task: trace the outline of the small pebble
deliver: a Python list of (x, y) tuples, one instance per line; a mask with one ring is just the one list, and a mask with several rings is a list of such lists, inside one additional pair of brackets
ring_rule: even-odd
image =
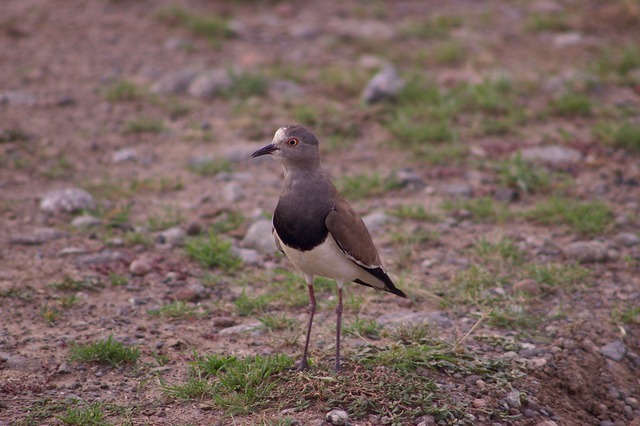
[(348, 421), (348, 413), (343, 410), (335, 409), (328, 412), (325, 417), (326, 421), (333, 425), (347, 425)]
[(152, 269), (151, 264), (147, 261), (143, 259), (138, 259), (133, 261), (130, 265), (129, 269), (132, 274), (138, 276), (143, 276), (149, 273)]

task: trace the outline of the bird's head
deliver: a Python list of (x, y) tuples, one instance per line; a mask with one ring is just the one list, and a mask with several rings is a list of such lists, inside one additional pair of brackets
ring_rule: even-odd
[(272, 143), (256, 151), (252, 154), (252, 158), (268, 154), (283, 164), (284, 168), (299, 167), (317, 167), (319, 164), (319, 150), (318, 152), (319, 141), (312, 132), (305, 127), (300, 125), (287, 125), (278, 129), (275, 134)]

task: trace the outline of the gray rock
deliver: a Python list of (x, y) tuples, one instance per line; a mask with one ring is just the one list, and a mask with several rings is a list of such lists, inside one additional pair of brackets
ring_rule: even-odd
[(493, 198), (498, 201), (507, 202), (513, 202), (518, 200), (520, 196), (518, 192), (512, 188), (504, 187), (500, 187), (495, 189), (493, 193)]
[(335, 17), (328, 22), (328, 29), (330, 33), (340, 36), (350, 38), (357, 38), (377, 40), (388, 40), (396, 37), (396, 31), (393, 26), (384, 22), (373, 20), (346, 19)]
[(576, 242), (566, 245), (563, 249), (564, 255), (568, 258), (577, 260), (583, 263), (588, 263), (599, 262), (607, 260), (609, 256), (608, 249), (605, 244), (597, 241), (583, 241), (581, 242)]
[(325, 415), (325, 419), (329, 424), (336, 425), (347, 425), (349, 417), (347, 412), (343, 410), (338, 409), (334, 409), (330, 411)]
[(564, 47), (576, 45), (581, 43), (584, 39), (583, 35), (577, 32), (569, 32), (555, 35), (553, 39), (553, 44), (559, 47)]
[(147, 274), (152, 270), (152, 266), (147, 260), (143, 259), (135, 259), (130, 265), (129, 269), (132, 274), (138, 276), (143, 276)]
[(108, 250), (104, 250), (101, 252), (87, 255), (79, 257), (76, 261), (76, 265), (78, 266), (101, 265), (110, 263), (121, 262), (126, 260), (127, 256), (120, 252)]
[(231, 335), (244, 333), (252, 331), (259, 328), (262, 323), (258, 322), (253, 322), (248, 324), (243, 324), (222, 329), (219, 333), (221, 335)]
[(539, 283), (533, 279), (524, 279), (517, 282), (513, 284), (513, 293), (524, 293), (532, 295), (537, 295), (541, 293), (541, 288)]
[(180, 287), (175, 293), (174, 296), (176, 300), (184, 301), (193, 302), (203, 299), (207, 296), (208, 292), (206, 287), (198, 282), (193, 282), (184, 287)]
[(618, 233), (614, 238), (614, 241), (617, 245), (627, 247), (632, 247), (636, 245), (640, 244), (640, 237), (636, 234), (629, 232)]
[(132, 148), (121, 148), (113, 153), (111, 161), (116, 164), (125, 162), (130, 161), (137, 161), (137, 153), (136, 149)]
[(582, 159), (582, 155), (578, 150), (560, 145), (546, 145), (548, 146), (530, 147), (520, 150), (520, 154), (523, 160), (533, 162), (539, 162), (554, 166), (573, 165), (579, 163)]
[(181, 94), (185, 92), (191, 83), (197, 76), (197, 71), (186, 69), (188, 70), (182, 70), (170, 73), (166, 75), (152, 85), (151, 90), (153, 93), (162, 94)]
[(26, 92), (12, 91), (6, 91), (1, 93), (0, 94), (0, 105), (25, 106), (31, 106), (35, 104), (37, 100), (35, 96), (31, 94)]
[(245, 192), (243, 186), (239, 182), (235, 181), (231, 181), (224, 185), (222, 192), (223, 197), (227, 202), (231, 203), (235, 203), (245, 199)]
[(92, 210), (96, 208), (96, 204), (94, 198), (87, 192), (78, 188), (69, 188), (47, 192), (40, 201), (40, 210), (49, 213), (55, 214), (65, 212), (74, 212), (84, 210)]
[(71, 222), (71, 224), (73, 227), (85, 229), (97, 226), (101, 224), (101, 220), (93, 216), (89, 215), (82, 215), (74, 218)]
[(394, 98), (400, 91), (405, 86), (405, 82), (399, 74), (396, 68), (391, 65), (387, 65), (372, 77), (364, 89), (362, 94), (362, 98), (365, 103), (370, 104)]
[(217, 70), (212, 70), (200, 75), (189, 84), (187, 92), (192, 96), (202, 98), (211, 98), (230, 88), (233, 83), (232, 79), (226, 69), (215, 69)]
[(515, 408), (519, 409), (521, 407), (520, 394), (519, 390), (515, 389), (513, 389), (505, 396), (505, 401), (510, 408)]
[(406, 168), (398, 170), (394, 173), (394, 179), (403, 187), (408, 187), (415, 190), (420, 190), (426, 187), (426, 183), (422, 176), (414, 171), (410, 168)]
[(434, 311), (432, 312), (390, 313), (377, 317), (376, 322), (381, 326), (416, 326), (424, 324), (441, 326), (445, 328), (450, 327), (453, 325), (451, 320), (444, 311)]
[(156, 238), (156, 242), (160, 244), (169, 244), (172, 246), (177, 247), (184, 246), (187, 232), (182, 229), (178, 227), (173, 227), (165, 230), (159, 233)]
[(253, 249), (239, 248), (233, 250), (235, 255), (242, 260), (243, 264), (253, 266), (257, 266), (262, 264), (263, 262), (262, 258), (258, 251)]
[(271, 254), (277, 251), (272, 233), (272, 226), (271, 221), (264, 219), (259, 219), (250, 226), (240, 244), (241, 247), (254, 249), (263, 254)]
[(57, 252), (58, 256), (62, 256), (75, 255), (84, 254), (88, 251), (84, 248), (80, 247), (76, 247), (70, 246), (72, 247), (66, 247)]
[(555, 421), (551, 420), (547, 420), (543, 421), (538, 423), (537, 422), (535, 426), (558, 426), (558, 425)]
[(449, 183), (441, 185), (438, 188), (441, 193), (452, 196), (469, 198), (473, 196), (473, 188), (470, 184), (466, 183)]
[(390, 216), (385, 213), (381, 211), (374, 211), (362, 217), (363, 220), (370, 232), (376, 232), (380, 230), (391, 220), (391, 216)]
[(48, 242), (57, 239), (67, 236), (68, 234), (60, 230), (52, 228), (40, 228), (42, 229), (37, 229), (30, 233), (18, 234), (11, 235), (9, 238), (10, 243), (18, 245), (40, 245)]
[(621, 361), (624, 357), (626, 353), (627, 349), (624, 343), (619, 340), (617, 340), (604, 345), (600, 349), (601, 354), (606, 357), (617, 362)]
[(290, 80), (281, 79), (272, 80), (269, 84), (269, 92), (272, 97), (279, 98), (294, 98), (302, 96), (306, 93), (301, 86), (294, 82)]

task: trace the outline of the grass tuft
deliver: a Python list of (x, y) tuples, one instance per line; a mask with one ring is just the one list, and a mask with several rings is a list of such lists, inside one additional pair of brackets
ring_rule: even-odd
[(593, 134), (604, 142), (634, 152), (640, 152), (640, 124), (639, 124), (626, 121), (621, 123), (617, 122), (605, 122), (597, 124), (592, 131)]
[(189, 257), (195, 260), (204, 267), (219, 267), (228, 272), (232, 272), (238, 269), (241, 265), (241, 261), (237, 256), (233, 254), (232, 249), (231, 242), (225, 240), (212, 231), (210, 231), (208, 236), (191, 238), (186, 244), (185, 249)]
[(346, 198), (353, 199), (359, 199), (383, 195), (387, 192), (400, 188), (400, 183), (392, 177), (383, 178), (377, 173), (361, 174), (350, 176), (344, 176), (337, 184), (341, 192)]
[(104, 419), (103, 405), (100, 401), (80, 407), (67, 407), (67, 412), (63, 415), (55, 417), (65, 425), (70, 426), (108, 426), (112, 425)]
[(610, 208), (604, 203), (600, 201), (586, 202), (582, 202), (569, 198), (555, 196), (538, 204), (525, 213), (525, 217), (539, 222), (545, 224), (566, 224), (575, 232), (586, 235), (594, 235), (604, 232), (612, 226), (613, 222), (613, 214)]
[(525, 193), (539, 193), (548, 190), (550, 186), (550, 177), (548, 173), (545, 169), (530, 163), (524, 161), (519, 153), (514, 157), (500, 163), (498, 167), (498, 173), (499, 179), (502, 185), (517, 189)]
[(125, 122), (123, 133), (128, 134), (159, 133), (165, 130), (165, 127), (162, 120), (155, 119), (143, 117), (131, 119)]
[(72, 343), (70, 346), (70, 360), (74, 362), (105, 364), (109, 364), (113, 366), (118, 366), (122, 364), (135, 364), (141, 354), (140, 349), (136, 348), (125, 347), (122, 343), (113, 340), (113, 336), (111, 334), (105, 341), (104, 339), (93, 343), (83, 344)]

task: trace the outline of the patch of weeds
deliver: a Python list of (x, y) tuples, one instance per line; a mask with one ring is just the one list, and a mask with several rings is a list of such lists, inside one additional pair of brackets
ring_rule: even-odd
[(167, 355), (161, 354), (154, 350), (151, 355), (155, 361), (158, 366), (162, 366), (166, 365), (171, 361), (171, 357)]
[(340, 192), (347, 198), (352, 199), (358, 199), (379, 196), (395, 189), (399, 189), (401, 185), (394, 177), (383, 178), (377, 173), (371, 174), (361, 174), (350, 176), (345, 176), (339, 181), (337, 186), (340, 188)]
[(590, 97), (586, 94), (573, 92), (567, 92), (550, 101), (548, 105), (551, 113), (561, 116), (570, 117), (590, 117), (593, 113), (593, 103)]
[(192, 162), (187, 165), (188, 170), (201, 176), (214, 176), (220, 173), (226, 173), (231, 172), (232, 168), (231, 162), (225, 158), (219, 158), (215, 159), (207, 159), (203, 161)]
[(358, 316), (354, 321), (346, 325), (343, 330), (345, 335), (373, 339), (378, 339), (380, 336), (380, 332), (382, 328), (374, 319), (362, 319)]
[(620, 324), (640, 324), (640, 306), (633, 306), (627, 305), (622, 307), (616, 307), (611, 313), (611, 319), (613, 323)]
[(243, 224), (245, 220), (244, 216), (239, 212), (233, 211), (225, 214), (219, 219), (212, 223), (210, 228), (211, 232), (218, 234), (226, 233), (234, 230), (238, 228)]
[(603, 49), (601, 56), (596, 62), (596, 70), (603, 75), (615, 74), (623, 78), (627, 77), (629, 73), (640, 68), (640, 46), (636, 45), (627, 45), (620, 48), (609, 46)]
[(155, 215), (149, 216), (147, 219), (147, 225), (151, 231), (159, 231), (178, 226), (183, 222), (184, 218), (181, 213), (178, 209), (171, 206), (168, 206), (164, 208), (162, 213)]
[(592, 133), (602, 141), (633, 152), (640, 152), (640, 124), (624, 121), (626, 122), (605, 122), (599, 123), (592, 128)]
[(565, 224), (569, 226), (572, 231), (586, 235), (593, 235), (601, 233), (605, 231), (612, 225), (613, 219), (613, 214), (610, 208), (604, 203), (600, 201), (586, 202), (581, 202), (575, 199), (558, 196), (554, 196), (537, 204), (531, 209), (525, 213), (525, 217), (539, 222), (545, 224)]
[(205, 312), (196, 310), (192, 305), (186, 302), (179, 300), (165, 304), (157, 309), (147, 311), (149, 315), (172, 319), (189, 319), (203, 316)]
[(157, 14), (158, 19), (170, 25), (177, 25), (185, 27), (196, 36), (205, 38), (210, 42), (213, 47), (220, 47), (223, 40), (232, 37), (233, 33), (229, 26), (229, 21), (227, 18), (213, 15), (206, 15), (199, 13), (190, 11), (178, 6), (173, 6), (159, 10)]
[(519, 190), (527, 194), (544, 192), (550, 188), (550, 177), (548, 172), (543, 168), (524, 161), (519, 153), (515, 156), (498, 164), (498, 176), (501, 184), (508, 187)]
[(543, 322), (544, 318), (539, 315), (534, 314), (526, 310), (522, 305), (513, 303), (515, 304), (508, 304), (495, 307), (487, 314), (487, 322), (491, 325), (501, 328), (520, 330), (523, 330), (535, 328)]
[(131, 101), (139, 99), (145, 95), (145, 91), (139, 86), (125, 78), (121, 78), (104, 87), (101, 92), (103, 97), (108, 101), (112, 102)]
[(474, 246), (475, 253), (486, 263), (492, 263), (496, 261), (496, 259), (509, 264), (519, 264), (523, 262), (524, 258), (524, 254), (515, 244), (510, 238), (503, 238), (496, 242), (491, 242), (482, 237), (477, 240)]
[(147, 234), (143, 232), (129, 231), (124, 234), (123, 238), (127, 245), (135, 246), (136, 245), (141, 245), (145, 247), (150, 247), (153, 243), (151, 237)]
[(60, 316), (60, 312), (56, 306), (50, 306), (47, 302), (40, 308), (40, 316), (50, 325), (54, 325), (57, 320), (58, 320)]
[(386, 333), (387, 337), (397, 342), (400, 342), (404, 344), (415, 344), (424, 343), (433, 336), (433, 332), (426, 321), (421, 323), (402, 323), (391, 329)]
[(111, 334), (107, 339), (103, 339), (93, 343), (83, 344), (71, 343), (70, 348), (69, 357), (72, 362), (92, 363), (101, 364), (108, 364), (114, 366), (119, 366), (122, 364), (136, 364), (141, 352), (139, 348), (126, 347), (122, 343), (113, 340), (113, 336)]
[(506, 277), (501, 277), (497, 273), (489, 271), (476, 265), (474, 265), (467, 269), (457, 272), (449, 282), (440, 283), (437, 287), (438, 291), (436, 294), (442, 296), (448, 301), (454, 303), (462, 303), (481, 306), (488, 306), (494, 302), (501, 301), (504, 297), (498, 293), (492, 293), (487, 290), (500, 286), (504, 283)]
[(164, 386), (165, 391), (171, 396), (185, 400), (190, 400), (197, 398), (211, 397), (215, 406), (222, 408), (227, 414), (245, 414), (257, 411), (271, 405), (279, 399), (274, 391), (281, 380), (280, 376), (284, 371), (293, 368), (293, 359), (285, 355), (279, 355), (267, 357), (257, 356), (242, 358), (231, 356), (209, 354), (202, 356), (195, 354), (195, 361), (191, 363), (190, 378), (186, 386)]
[(65, 415), (55, 417), (65, 425), (70, 426), (110, 426), (111, 424), (104, 419), (103, 404), (98, 402), (78, 407), (67, 407), (67, 411)]
[(434, 60), (438, 65), (455, 66), (463, 63), (467, 53), (466, 49), (459, 41), (450, 41), (448, 42), (442, 43), (436, 46), (434, 52)]
[(123, 133), (126, 134), (159, 133), (165, 130), (165, 126), (161, 120), (144, 117), (140, 117), (127, 120), (124, 125)]
[(19, 127), (4, 129), (0, 129), (0, 143), (16, 142), (29, 140), (30, 136), (26, 131)]
[(271, 331), (278, 330), (290, 330), (295, 323), (295, 320), (289, 317), (284, 314), (279, 315), (271, 314), (265, 314), (258, 318), (264, 328)]
[(425, 209), (423, 205), (403, 205), (395, 208), (391, 211), (391, 214), (401, 219), (410, 219), (419, 221), (432, 222), (437, 222), (441, 219), (437, 214), (430, 212)]
[(537, 32), (559, 32), (566, 31), (570, 29), (568, 18), (566, 14), (562, 13), (547, 13), (543, 14), (532, 14), (526, 22), (525, 27), (528, 31)]
[(303, 123), (316, 129), (319, 134), (326, 135), (324, 144), (330, 151), (334, 151), (344, 149), (350, 146), (352, 141), (356, 139), (361, 133), (360, 126), (358, 122), (357, 112), (340, 109), (333, 105), (317, 105), (306, 103), (308, 104), (298, 104), (292, 105), (291, 113), (295, 121)]
[(231, 85), (221, 91), (221, 95), (230, 98), (246, 99), (255, 96), (262, 96), (266, 94), (269, 84), (265, 76), (259, 73), (241, 72), (236, 72), (229, 69), (228, 73), (231, 80)]
[(462, 17), (453, 15), (436, 15), (421, 21), (413, 21), (411, 22), (403, 28), (403, 33), (407, 36), (430, 40), (433, 39), (445, 39), (449, 37), (451, 30), (461, 27), (463, 22)]
[(260, 295), (253, 297), (247, 295), (245, 289), (233, 302), (236, 308), (236, 312), (241, 316), (247, 316), (256, 313), (262, 313), (267, 306), (271, 298), (267, 295)]
[(488, 80), (478, 84), (469, 84), (453, 90), (451, 94), (458, 100), (461, 111), (466, 112), (480, 112), (495, 115), (503, 115), (515, 108), (513, 97), (514, 91), (511, 81), (504, 79), (500, 79), (495, 81)]
[(71, 291), (75, 292), (84, 291), (98, 291), (98, 289), (103, 288), (104, 284), (96, 277), (89, 277), (82, 279), (74, 279), (70, 277), (65, 277), (62, 281), (51, 283), (49, 286), (57, 290), (70, 292)]
[(76, 305), (78, 301), (79, 300), (77, 295), (73, 294), (71, 295), (63, 296), (58, 299), (59, 302), (62, 308), (67, 309), (68, 309)]
[(431, 118), (425, 115), (425, 112), (417, 109), (413, 110), (405, 109), (399, 111), (388, 120), (385, 125), (401, 146), (410, 147), (421, 153), (432, 148), (427, 145), (433, 143), (444, 143), (453, 142), (457, 135), (452, 128), (447, 118)]
[(495, 222), (502, 223), (511, 216), (510, 212), (507, 205), (504, 203), (494, 201), (491, 197), (481, 197), (480, 198), (447, 200), (443, 203), (442, 208), (447, 211), (458, 210), (462, 210), (467, 211), (474, 220), (481, 222)]
[(318, 69), (318, 74), (317, 81), (325, 93), (339, 99), (352, 98), (360, 95), (362, 89), (370, 76), (358, 69), (350, 66), (342, 65), (333, 65)]
[(222, 238), (211, 230), (207, 236), (199, 237), (195, 237), (187, 241), (185, 248), (188, 256), (196, 261), (203, 267), (219, 267), (228, 272), (232, 272), (238, 269), (241, 265), (241, 261), (231, 250), (232, 246), (230, 242)]
[(552, 288), (571, 288), (584, 283), (591, 275), (591, 271), (587, 268), (574, 264), (570, 265), (566, 265), (554, 263), (544, 264), (538, 264), (534, 263), (526, 266), (524, 274), (527, 278), (531, 278), (540, 283)]
[(134, 193), (140, 191), (149, 191), (161, 193), (180, 190), (184, 189), (184, 184), (179, 176), (173, 177), (168, 177), (164, 176), (157, 179), (134, 179), (130, 184), (130, 193)]
[[(27, 414), (24, 418), (10, 424), (13, 426), (35, 426), (44, 424), (44, 420), (49, 420), (56, 415), (54, 413), (62, 412), (66, 410), (68, 406), (60, 402), (57, 402), (47, 398), (44, 398), (33, 401), (30, 405), (23, 405), (23, 411)], [(2, 405), (2, 401), (0, 401), (0, 412), (4, 408)]]
[(23, 301), (29, 301), (33, 300), (34, 296), (34, 291), (32, 287), (26, 286), (21, 286), (19, 287), (13, 287), (6, 289), (0, 289), (0, 298), (14, 298)]

